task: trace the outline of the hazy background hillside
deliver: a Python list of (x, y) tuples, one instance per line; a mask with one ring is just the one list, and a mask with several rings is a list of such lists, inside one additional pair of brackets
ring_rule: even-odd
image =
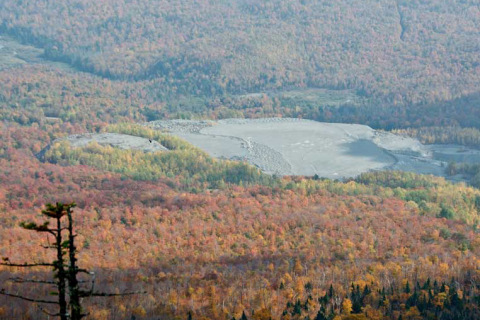
[(430, 0), (426, 1), (384, 0), (368, 0), (358, 1), (268, 0), (264, 1), (244, 0), (203, 1), (105, 0), (28, 1), (6, 0), (0, 3), (0, 15), (2, 29), (24, 40), (46, 48), (46, 56), (51, 59), (67, 61), (82, 69), (113, 79), (159, 79), (157, 86), (176, 92), (212, 94), (252, 92), (289, 87), (320, 87), (340, 89), (354, 89), (362, 95), (379, 98), (384, 102), (403, 104), (446, 100), (477, 92), (480, 78), (480, 8), (477, 1)]

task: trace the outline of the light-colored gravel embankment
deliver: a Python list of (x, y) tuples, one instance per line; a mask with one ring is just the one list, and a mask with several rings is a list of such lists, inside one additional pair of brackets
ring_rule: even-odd
[(204, 128), (212, 126), (216, 123), (215, 122), (206, 120), (201, 120), (197, 121), (193, 120), (157, 120), (159, 121), (154, 121), (143, 124), (151, 128), (168, 132), (181, 133), (198, 133)]
[(129, 149), (140, 150), (146, 152), (167, 151), (169, 150), (156, 141), (150, 142), (148, 139), (141, 137), (123, 134), (113, 133), (107, 133), (93, 134), (87, 133), (89, 134), (78, 134), (69, 136), (65, 139), (70, 142), (73, 147), (84, 147), (93, 141), (95, 141), (101, 145), (109, 145), (113, 147), (124, 149)]
[(168, 151), (168, 149), (153, 139), (151, 143), (147, 138), (123, 134), (113, 133), (101, 133), (99, 134), (82, 134), (72, 135), (66, 138), (74, 147), (83, 147), (89, 144), (90, 142), (95, 141), (101, 145), (109, 145), (113, 147), (124, 149), (128, 149), (141, 150), (145, 152)]
[(150, 152), (167, 151), (169, 150), (156, 141), (152, 140), (152, 142), (145, 138), (136, 136), (114, 133), (87, 133), (83, 134), (77, 134), (55, 140), (51, 145), (49, 145), (39, 152), (36, 156), (40, 161), (45, 161), (45, 153), (50, 149), (52, 144), (62, 141), (66, 141), (70, 142), (71, 146), (79, 148), (81, 147), (85, 147), (90, 143), (94, 141), (103, 146), (110, 146), (127, 150), (131, 149), (134, 150), (140, 150), (144, 152)]
[[(447, 161), (468, 162), (480, 162), (480, 151), (453, 145), (444, 146), (434, 145), (425, 146), (415, 139), (375, 130), (367, 126), (350, 124), (324, 123), (308, 120), (284, 118), (266, 118), (264, 119), (229, 119), (216, 121), (170, 120), (149, 122), (146, 126), (181, 137), (215, 157), (219, 158), (246, 161), (256, 166), (266, 173), (280, 175), (315, 175), (335, 179), (354, 177), (361, 173), (373, 170), (397, 170), (444, 176)], [(169, 151), (158, 142), (135, 136), (113, 133), (100, 134), (80, 134), (57, 140), (67, 140), (75, 147), (85, 147), (92, 141), (117, 148), (141, 150), (145, 152)], [(41, 160), (49, 146), (37, 155)]]
[(393, 167), (398, 161), (397, 154), (420, 157), (425, 157), (429, 155), (428, 149), (416, 140), (374, 130), (368, 126), (347, 124), (322, 123), (309, 120), (286, 118), (265, 118), (263, 119), (230, 119), (215, 121), (169, 120), (147, 123), (151, 127), (170, 132), (183, 138), (215, 157), (231, 159), (243, 159), (258, 167), (266, 173), (282, 175), (315, 175), (331, 178), (342, 178), (353, 177), (363, 172)]

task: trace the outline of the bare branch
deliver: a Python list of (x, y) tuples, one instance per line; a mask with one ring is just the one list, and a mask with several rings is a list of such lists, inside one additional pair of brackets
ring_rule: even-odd
[(29, 279), (15, 278), (11, 278), (6, 281), (9, 281), (17, 283), (34, 283), (51, 284), (56, 284), (58, 283), (54, 281), (40, 280)]
[(13, 264), (8, 261), (5, 263), (0, 263), (0, 265), (4, 266), (17, 267), (29, 267), (44, 266), (53, 267), (56, 265), (49, 263), (42, 263), (26, 264), (28, 263), (20, 264)]
[(58, 304), (58, 302), (45, 300), (28, 298), (29, 297), (25, 297), (18, 295), (5, 292), (3, 288), (1, 291), (0, 289), (0, 295), (2, 295), (19, 298), (20, 299), (32, 302), (42, 303), (51, 304)]
[(90, 282), (92, 281), (86, 280), (78, 280), (78, 283), (81, 284)]
[(87, 273), (85, 274), (93, 275), (94, 277), (94, 272), (86, 270), (87, 269), (82, 269), (78, 268), (75, 270), (79, 273)]
[(82, 297), (90, 297), (101, 296), (106, 297), (121, 296), (125, 296), (137, 294), (144, 294), (147, 292), (145, 291), (136, 291), (132, 292), (116, 293), (112, 293), (94, 292), (94, 290), (96, 275), (94, 272), (89, 272), (86, 270), (80, 269), (78, 270), (89, 274), (92, 275), (91, 283), (91, 287), (89, 291), (81, 290), (79, 292), (79, 296)]
[(56, 246), (52, 245), (44, 246), (46, 245), (39, 245), (45, 249), (56, 249)]
[(98, 292), (80, 291), (81, 297), (95, 297), (99, 296), (106, 297), (121, 296), (125, 296), (139, 294), (145, 294), (148, 292), (144, 291), (125, 292), (123, 293), (104, 293)]
[(42, 229), (40, 230), (35, 230), (35, 231), (40, 232), (44, 232), (54, 235), (52, 236), (56, 236), (57, 229)]

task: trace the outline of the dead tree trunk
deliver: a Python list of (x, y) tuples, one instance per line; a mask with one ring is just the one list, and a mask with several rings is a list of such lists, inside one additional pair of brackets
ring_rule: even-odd
[(68, 315), (67, 314), (66, 291), (66, 274), (64, 266), (64, 260), (63, 258), (64, 252), (62, 244), (62, 234), (60, 217), (57, 218), (57, 228), (58, 232), (56, 234), (56, 241), (55, 245), (57, 249), (57, 261), (54, 262), (55, 266), (54, 268), (57, 270), (58, 292), (59, 296), (59, 300), (60, 316), (61, 320), (67, 320)]
[[(56, 249), (56, 260), (51, 263), (47, 263), (15, 264), (10, 262), (8, 258), (3, 258), (3, 262), (0, 265), (15, 267), (32, 267), (45, 266), (53, 268), (53, 273), (54, 281), (13, 278), (9, 280), (18, 283), (38, 283), (43, 284), (56, 285), (57, 289), (58, 301), (29, 298), (0, 289), (0, 294), (22, 299), (28, 301), (47, 304), (55, 304), (59, 306), (59, 313), (52, 313), (42, 309), (46, 313), (51, 316), (56, 316), (63, 320), (79, 320), (86, 316), (83, 311), (80, 301), (80, 298), (100, 296), (107, 297), (132, 295), (146, 292), (141, 292), (107, 293), (94, 291), (95, 283), (95, 274), (85, 269), (80, 269), (77, 265), (74, 228), (74, 223), (72, 213), (72, 208), (76, 206), (75, 203), (66, 204), (56, 203), (56, 205), (47, 204), (45, 210), (42, 210), (42, 214), (56, 221), (56, 229), (48, 228), (49, 222), (47, 221), (41, 225), (31, 222), (28, 223), (22, 222), (21, 226), (26, 229), (41, 232), (45, 232), (54, 236), (55, 243), (44, 247), (48, 249)], [(89, 282), (85, 280), (79, 281), (79, 273), (84, 273), (92, 277)], [(81, 289), (80, 283), (91, 282), (90, 289)], [(66, 215), (68, 219), (68, 225), (63, 228), (61, 218)], [(62, 234), (66, 229), (68, 233), (68, 239), (64, 241)], [(68, 265), (64, 256), (68, 254)], [(67, 304), (67, 293), (69, 298), (69, 304)], [(66, 287), (68, 282), (68, 293)]]
[(78, 268), (76, 265), (76, 248), (74, 242), (76, 235), (74, 235), (73, 226), (73, 222), (72, 211), (70, 207), (67, 211), (68, 223), (68, 227), (69, 240), (68, 245), (69, 257), (68, 280), (69, 286), (70, 306), (71, 320), (79, 320), (83, 317), (81, 303), (80, 305), (79, 282), (77, 276), (78, 272)]
[(67, 272), (66, 274), (64, 255), (66, 254), (63, 241), (62, 233), (64, 229), (61, 222), (62, 217), (66, 214), (65, 208), (71, 208), (75, 204), (65, 205), (57, 203), (56, 205), (47, 204), (45, 209), (41, 213), (51, 219), (54, 219), (56, 223), (56, 228), (52, 228), (48, 227), (49, 223), (48, 221), (40, 225), (32, 222), (27, 223), (23, 222), (19, 225), (28, 230), (32, 230), (49, 234), (53, 236), (56, 241), (51, 245), (45, 246), (46, 249), (56, 249), (56, 260), (51, 263), (27, 263), (19, 264), (11, 263), (8, 258), (3, 258), (3, 262), (0, 265), (15, 267), (33, 267), (44, 266), (53, 268), (53, 275), (54, 281), (13, 278), (8, 280), (17, 283), (40, 283), (44, 284), (55, 285), (57, 290), (58, 301), (31, 298), (20, 295), (7, 292), (0, 290), (0, 294), (8, 296), (14, 297), (28, 301), (46, 304), (57, 304), (59, 308), (59, 313), (52, 313), (43, 309), (41, 310), (51, 316), (58, 316), (62, 320), (68, 320), (69, 316), (67, 309), (66, 292)]

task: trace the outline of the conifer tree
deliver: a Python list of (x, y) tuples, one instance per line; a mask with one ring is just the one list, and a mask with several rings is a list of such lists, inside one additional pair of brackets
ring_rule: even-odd
[[(54, 249), (56, 252), (56, 258), (53, 262), (13, 263), (6, 256), (0, 265), (15, 267), (29, 268), (36, 267), (49, 267), (53, 268), (53, 280), (43, 280), (16, 278), (8, 279), (12, 282), (17, 283), (32, 283), (45, 284), (56, 287), (56, 291), (52, 293), (58, 297), (57, 301), (38, 298), (26, 297), (0, 289), (0, 294), (42, 304), (53, 305), (58, 305), (59, 312), (54, 313), (41, 308), (42, 311), (50, 316), (60, 317), (61, 320), (79, 320), (86, 316), (81, 305), (81, 298), (97, 296), (121, 296), (142, 293), (140, 292), (108, 293), (98, 292), (94, 290), (95, 282), (95, 274), (87, 270), (79, 268), (77, 264), (75, 241), (73, 213), (73, 209), (76, 205), (74, 202), (66, 204), (56, 202), (55, 205), (48, 203), (45, 210), (40, 211), (48, 219), (54, 220), (55, 227), (50, 227), (50, 221), (46, 221), (42, 224), (38, 224), (34, 222), (23, 222), (19, 225), (25, 229), (47, 234), (53, 236), (55, 240), (53, 243), (43, 247), (47, 249)], [(87, 281), (79, 281), (79, 274), (86, 274), (90, 276), (90, 289), (80, 288), (80, 284)], [(66, 215), (67, 221), (66, 225), (61, 221)], [(64, 231), (68, 233), (64, 237)], [(69, 298), (67, 303), (67, 294)]]
[(404, 292), (408, 294), (411, 292), (410, 285), (408, 281), (407, 281)]
[(242, 312), (241, 320), (248, 320), (248, 319), (245, 314), (245, 311)]

